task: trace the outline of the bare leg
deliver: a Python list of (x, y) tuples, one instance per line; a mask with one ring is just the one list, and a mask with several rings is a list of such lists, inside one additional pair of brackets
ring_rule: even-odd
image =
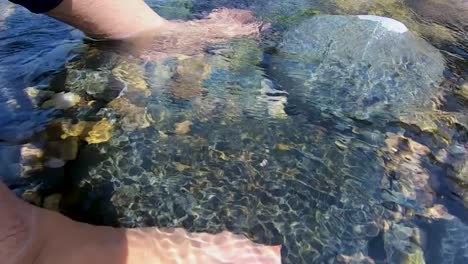
[(97, 1), (91, 0), (64, 0), (61, 4), (47, 14), (53, 17), (77, 28), (81, 30), (88, 35), (100, 38), (108, 38), (115, 39), (128, 37), (136, 33), (164, 27), (167, 21), (154, 12), (143, 0), (101, 0)]
[(4, 184), (0, 182), (0, 259), (6, 264), (59, 264), (63, 263), (76, 264), (87, 263), (144, 264), (163, 263), (167, 264), (176, 263), (198, 263), (207, 264), (222, 263), (277, 264), (281, 262), (280, 257), (280, 246), (264, 246), (253, 243), (244, 237), (225, 232), (216, 235), (203, 233), (188, 233), (180, 228), (169, 230), (155, 228), (133, 229), (124, 229), (94, 226), (73, 221), (57, 213), (32, 206), (14, 196)]
[(195, 35), (199, 39), (221, 37), (225, 39), (239, 36), (252, 34), (252, 24), (257, 25), (247, 18), (247, 13), (234, 11), (215, 12), (206, 20), (198, 20), (194, 23), (190, 21), (186, 22), (177, 22), (165, 20), (156, 13), (142, 0), (102, 0), (98, 1), (90, 0), (64, 0), (61, 4), (53, 10), (47, 13), (48, 15), (62, 21), (79, 29), (90, 36), (99, 38), (110, 39), (121, 39), (131, 37), (143, 32), (164, 33), (172, 31), (177, 31), (177, 37), (183, 41), (187, 37), (191, 38)]

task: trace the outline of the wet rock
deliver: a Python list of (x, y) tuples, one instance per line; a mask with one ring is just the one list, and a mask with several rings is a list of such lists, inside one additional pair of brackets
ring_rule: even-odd
[(75, 160), (77, 156), (79, 145), (79, 141), (78, 137), (69, 137), (65, 139), (58, 141), (50, 141), (46, 143), (46, 153), (47, 157), (52, 157), (66, 161)]
[(365, 256), (362, 252), (360, 252), (350, 256), (346, 255), (338, 255), (336, 259), (337, 259), (338, 263), (349, 264), (375, 264), (375, 261), (371, 258), (369, 256)]
[(51, 133), (50, 131), (49, 134), (54, 134), (59, 133), (59, 137), (62, 139), (66, 139), (70, 137), (79, 137), (82, 139), (87, 135), (92, 125), (92, 123), (84, 121), (80, 121), (76, 123), (74, 123), (70, 120), (59, 120), (50, 126)]
[(412, 31), (422, 35), (431, 40), (431, 42), (439, 44), (445, 43), (454, 42), (457, 32), (439, 23), (426, 20), (422, 21), (420, 19), (415, 13), (415, 11), (410, 9), (405, 3), (408, 2), (417, 2), (412, 0), (403, 1), (395, 0), (373, 0), (369, 1), (365, 0), (334, 0), (335, 3), (340, 13), (357, 15), (366, 14), (388, 17), (395, 19), (404, 23)]
[(271, 80), (265, 79), (261, 82), (260, 96), (257, 96), (257, 100), (261, 102), (265, 102), (267, 106), (268, 114), (270, 116), (278, 119), (287, 118), (287, 115), (285, 111), (285, 107), (287, 103), (287, 92), (275, 89)]
[(193, 18), (193, 13), (192, 9), (194, 8), (194, 2), (191, 0), (166, 0), (162, 1), (158, 0), (156, 1), (151, 1), (148, 3), (154, 10), (158, 10), (158, 14), (167, 19), (188, 19)]
[(56, 158), (48, 158), (44, 163), (45, 166), (49, 168), (55, 169), (57, 168), (61, 168), (65, 166), (66, 162), (64, 160)]
[(148, 86), (144, 76), (144, 71), (143, 67), (135, 62), (122, 62), (117, 65), (113, 70), (112, 68), (112, 73), (114, 77), (125, 85), (126, 92), (143, 92), (147, 97), (152, 93), (148, 90)]
[(437, 88), (443, 77), (444, 59), (438, 51), (422, 39), (410, 33), (404, 24), (388, 18), (373, 16), (317, 16), (304, 22), (286, 33), (279, 49), (281, 56), (272, 59), (272, 70), (290, 95), (288, 99), (302, 108), (310, 110), (314, 108), (341, 116), (350, 116), (363, 119), (379, 116), (392, 117), (411, 110), (428, 108), (432, 106), (431, 98), (439, 93)]
[[(428, 20), (458, 28), (463, 30), (463, 26), (466, 29), (468, 26), (468, 18), (466, 15), (468, 12), (468, 3), (463, 0), (446, 0), (442, 1), (438, 0), (428, 0), (423, 2), (415, 0), (405, 0), (404, 2), (418, 14)], [(444, 10), (444, 12), (439, 12), (440, 10)]]
[(419, 230), (417, 228), (413, 228), (402, 223), (393, 223), (388, 231), (384, 235), (384, 246), (386, 253), (388, 263), (425, 264), (424, 253), (418, 243)]
[(468, 231), (468, 226), (463, 222), (460, 219), (452, 217), (451, 220), (445, 220), (441, 221), (443, 230), (443, 235), (441, 241), (432, 241), (436, 247), (441, 251), (435, 256), (439, 257), (433, 261), (443, 264), (458, 263), (466, 263), (468, 260), (468, 247), (465, 245), (468, 245), (468, 236), (466, 235)]
[(85, 136), (85, 141), (87, 141), (89, 145), (90, 144), (97, 144), (109, 141), (112, 135), (113, 125), (112, 123), (105, 119), (104, 119), (93, 124), (86, 137)]
[(28, 190), (24, 192), (23, 193), (21, 196), (22, 199), (34, 205), (38, 206), (42, 206), (42, 197), (37, 191), (33, 190)]
[(116, 96), (117, 96), (121, 89), (118, 86), (117, 89), (109, 85), (109, 81), (111, 74), (110, 70), (99, 70), (99, 71), (87, 69), (81, 69), (73, 64), (69, 64), (67, 70), (67, 75), (65, 84), (65, 88), (70, 91), (77, 93), (83, 96), (87, 95), (91, 96), (96, 99), (107, 100)]
[(187, 165), (177, 162), (175, 164), (175, 169), (180, 172), (187, 170), (191, 168), (191, 166)]
[(468, 129), (468, 117), (466, 114), (459, 112), (446, 112), (438, 110), (433, 110), (429, 111), (424, 111), (409, 113), (405, 113), (399, 116), (399, 122), (409, 125), (415, 126), (422, 131), (431, 133), (435, 137), (448, 144), (450, 144), (452, 139), (456, 136), (458, 128), (459, 127), (466, 130)]
[(455, 91), (456, 94), (462, 97), (466, 100), (468, 100), (468, 82), (466, 82), (460, 86), (460, 88)]
[(6, 20), (10, 15), (14, 13), (15, 9), (15, 5), (14, 5), (11, 3), (5, 2), (0, 4), (0, 30), (5, 28), (5, 24)]
[(182, 121), (184, 122), (176, 123), (175, 126), (175, 133), (179, 135), (183, 135), (189, 133), (191, 129), (191, 127), (193, 123), (190, 121)]
[(286, 118), (285, 107), (287, 103), (287, 92), (274, 85), (271, 80), (265, 78), (264, 70), (258, 66), (261, 62), (263, 58), (263, 52), (259, 47), (259, 43), (254, 40), (250, 40), (240, 39), (231, 41), (227, 43), (216, 45), (210, 51), (211, 56), (206, 56), (205, 62), (210, 68), (209, 76), (206, 76), (203, 82), (203, 95), (193, 99), (194, 115), (202, 120), (212, 118), (219, 117), (228, 121), (237, 119), (244, 114), (258, 118), (263, 118), (266, 116), (281, 119)]
[(21, 164), (22, 170), (21, 175), (24, 177), (28, 177), (26, 176), (30, 175), (35, 172), (42, 170), (43, 166), (42, 163), (44, 156), (44, 151), (43, 149), (32, 144), (27, 144), (22, 146), (21, 147)]
[[(69, 209), (84, 215), (94, 214), (82, 205), (92, 201), (100, 209), (97, 217), (106, 221), (113, 221), (104, 212), (115, 209), (117, 222), (123, 226), (183, 226), (193, 231), (209, 231), (226, 229), (247, 235), (262, 243), (281, 243), (290, 253), (285, 258), (292, 263), (297, 259), (303, 259), (305, 263), (319, 263), (335, 258), (338, 254), (351, 255), (366, 250), (368, 241), (380, 232), (379, 220), (384, 212), (377, 197), (380, 190), (379, 182), (383, 171), (373, 149), (364, 147), (358, 140), (349, 137), (345, 151), (337, 148), (333, 143), (340, 136), (308, 124), (308, 133), (304, 133), (305, 122), (297, 116), (263, 122), (245, 116), (239, 121), (221, 123), (216, 117), (203, 122), (196, 120), (197, 129), (189, 130), (190, 136), (171, 136), (169, 140), (162, 140), (160, 134), (151, 129), (130, 131), (116, 129), (115, 135), (108, 143), (85, 147), (81, 153), (99, 153), (99, 162), (88, 165), (89, 169), (73, 189), (82, 190), (77, 204)], [(184, 115), (173, 115), (169, 113), (162, 122), (168, 121), (168, 131), (174, 131), (174, 126)], [(286, 144), (294, 147), (287, 151), (274, 150), (275, 144)], [(365, 158), (367, 166), (354, 166)], [(85, 156), (81, 155), (76, 163), (85, 162)], [(71, 168), (72, 174), (79, 173)], [(81, 186), (91, 187), (83, 190)]]
[(81, 97), (78, 95), (71, 92), (66, 92), (68, 93), (60, 92), (62, 93), (54, 94), (52, 98), (44, 102), (41, 106), (43, 108), (51, 108), (65, 110), (71, 108), (75, 106), (81, 102)]
[(129, 100), (124, 97), (120, 97), (108, 103), (107, 108), (108, 108), (117, 113), (120, 117), (118, 120), (119, 124), (126, 130), (132, 130), (146, 128), (150, 126), (153, 121), (151, 117), (147, 112), (146, 107), (139, 106), (132, 104)]
[(34, 106), (36, 107), (40, 105), (46, 100), (54, 96), (54, 92), (45, 90), (40, 88), (34, 87), (26, 87), (24, 91), (31, 101)]
[[(385, 168), (387, 176), (382, 179), (382, 187), (392, 193), (385, 198), (389, 200), (411, 209), (417, 209), (421, 206), (430, 208), (435, 198), (435, 192), (432, 188), (430, 182), (430, 176), (425, 167), (425, 159), (427, 155), (431, 153), (430, 149), (426, 146), (403, 136), (389, 133), (385, 142), (387, 146), (383, 149), (385, 164)], [(416, 207), (416, 200), (418, 205)]]
[(276, 26), (283, 27), (287, 28), (298, 23), (303, 20), (311, 17), (315, 15), (320, 14), (319, 8), (324, 9), (322, 4), (314, 1), (300, 0), (270, 1), (266, 0), (260, 0), (258, 1), (252, 1), (250, 8), (254, 11), (256, 15), (260, 17), (262, 20), (267, 22), (272, 23)]
[(454, 216), (450, 215), (446, 207), (440, 204), (437, 204), (432, 207), (428, 208), (427, 207), (423, 215), (428, 218), (435, 219), (444, 219), (449, 220), (454, 219)]
[[(114, 124), (106, 119), (104, 119), (96, 122), (92, 121), (81, 121), (74, 123), (69, 120), (60, 120), (52, 124), (49, 128), (49, 133), (54, 139), (54, 134), (59, 134), (59, 138), (65, 140), (71, 137), (73, 138), (76, 137), (87, 142), (90, 144), (96, 144), (108, 141), (111, 137), (113, 129)], [(69, 156), (74, 156), (70, 154)]]
[(176, 72), (174, 76), (174, 80), (171, 85), (170, 91), (175, 97), (183, 99), (190, 99), (196, 96), (199, 96), (203, 90), (202, 83), (210, 74), (210, 67), (205, 60), (204, 56), (196, 56), (180, 59), (179, 60)]
[(405, 264), (425, 264), (424, 254), (421, 248), (417, 247), (416, 247), (413, 252), (406, 254), (403, 259), (402, 263)]
[(55, 211), (59, 211), (60, 206), (60, 202), (62, 198), (62, 195), (58, 193), (47, 196), (47, 197), (44, 198), (44, 201), (42, 206), (47, 209)]

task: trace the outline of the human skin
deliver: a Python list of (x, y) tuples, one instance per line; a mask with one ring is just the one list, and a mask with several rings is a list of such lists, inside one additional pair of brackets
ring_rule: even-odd
[(218, 263), (249, 263), (276, 264), (280, 263), (280, 246), (266, 246), (255, 244), (244, 237), (225, 232), (217, 234), (197, 233), (189, 233), (180, 228), (170, 229), (151, 228), (129, 229), (95, 226), (77, 222), (55, 212), (33, 206), (16, 197), (4, 184), (0, 182), (0, 258), (4, 264), (80, 264), (85, 263), (89, 264), (112, 263), (118, 264), (193, 263), (213, 264)]
[[(117, 264), (192, 263), (212, 264), (221, 263), (277, 264), (281, 262), (280, 246), (268, 246), (256, 244), (242, 236), (226, 232), (216, 234), (200, 233), (189, 233), (180, 228), (171, 229), (151, 228), (130, 229), (96, 226), (77, 222), (55, 212), (33, 206), (17, 198), (0, 180), (0, 261), (6, 264), (75, 264), (113, 263)], [(100, 39), (113, 39), (128, 40), (132, 49), (139, 55), (157, 59), (161, 54), (172, 53), (194, 54), (208, 44), (224, 41), (233, 37), (254, 35), (258, 32), (259, 26), (246, 11), (224, 9), (214, 12), (204, 19), (192, 21), (169, 21), (162, 18), (153, 11), (141, 0), (64, 0), (58, 7), (47, 14), (81, 30), (89, 36)]]

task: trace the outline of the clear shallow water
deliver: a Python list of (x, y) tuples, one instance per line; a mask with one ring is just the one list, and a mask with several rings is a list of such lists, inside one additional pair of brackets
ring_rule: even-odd
[[(1, 167), (10, 186), (27, 200), (47, 206), (46, 198), (57, 193), (63, 195), (59, 210), (75, 218), (92, 223), (125, 226), (182, 226), (191, 231), (217, 232), (227, 230), (244, 234), (260, 244), (283, 244), (283, 263), (305, 263), (344, 262), (345, 256), (369, 256), (379, 263), (421, 263), (422, 253), (427, 263), (464, 263), (467, 257), (466, 246), (467, 221), (466, 159), (466, 99), (459, 95), (466, 76), (466, 26), (463, 16), (447, 21), (420, 7), (419, 1), (408, 2), (408, 8), (399, 1), (359, 1), (352, 5), (290, 0), (278, 2), (255, 1), (251, 2), (215, 1), (205, 2), (151, 1), (171, 18), (192, 18), (218, 6), (244, 7), (255, 11), (258, 16), (273, 23), (273, 29), (260, 41), (240, 40), (207, 48), (205, 53), (189, 58), (175, 57), (160, 61), (142, 61), (117, 52), (110, 46), (82, 42), (82, 36), (68, 27), (18, 9), (6, 21), (0, 35), (2, 50), (0, 64), (2, 96)], [(282, 34), (313, 15), (328, 14), (374, 14), (395, 17), (440, 49), (446, 61), (445, 79), (437, 88), (440, 92), (437, 109), (417, 109), (399, 118), (384, 116), (373, 120), (360, 119), (347, 113), (340, 115), (312, 103), (311, 94), (294, 92), (301, 89), (286, 76), (296, 74), (273, 69), (285, 59), (279, 48)], [(68, 111), (41, 110), (35, 108), (21, 87), (43, 85), (45, 90), (73, 92), (81, 95), (86, 103)], [(37, 175), (18, 179), (21, 147), (28, 143), (45, 152), (32, 166)], [(106, 138), (107, 125), (93, 129), (97, 135), (81, 136), (75, 124), (93, 125), (104, 118), (113, 128), (111, 138)], [(101, 139), (102, 143), (87, 145), (88, 138)], [(123, 97), (114, 99), (122, 89), (127, 89)], [(59, 159), (70, 160), (64, 167)]]

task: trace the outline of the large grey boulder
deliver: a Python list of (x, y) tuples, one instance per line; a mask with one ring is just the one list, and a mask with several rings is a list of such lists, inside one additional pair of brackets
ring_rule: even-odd
[(409, 32), (405, 25), (393, 19), (368, 15), (364, 16), (317, 16), (305, 21), (287, 32), (279, 46), (279, 55), (273, 57), (271, 70), (274, 76), (281, 81), (284, 89), (290, 92), (290, 100), (306, 111), (312, 107), (341, 116), (347, 116), (364, 119), (379, 115), (394, 116), (400, 113), (430, 106), (432, 97), (438, 93), (437, 88), (443, 77), (444, 60), (441, 54), (425, 41)]

